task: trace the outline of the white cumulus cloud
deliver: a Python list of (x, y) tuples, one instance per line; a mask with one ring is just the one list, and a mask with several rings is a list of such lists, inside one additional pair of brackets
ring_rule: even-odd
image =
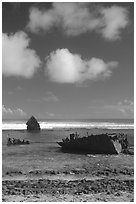
[(120, 38), (120, 33), (121, 29), (125, 28), (127, 26), (128, 22), (128, 13), (127, 9), (122, 7), (117, 6), (113, 6), (109, 8), (103, 8), (101, 11), (103, 18), (104, 25), (102, 29), (100, 29), (100, 31), (104, 37), (110, 40), (115, 40)]
[(4, 106), (6, 105), (2, 105), (2, 114), (3, 120), (5, 118), (9, 119), (14, 118), (22, 118), (27, 117), (27, 114), (21, 109), (20, 108), (14, 109), (8, 108)]
[(42, 28), (46, 31), (48, 31), (54, 24), (55, 22), (56, 24), (56, 20), (57, 20), (55, 15), (53, 11), (51, 10), (48, 11), (48, 10), (44, 12), (39, 10), (40, 9), (35, 8), (31, 8), (30, 10), (29, 21), (28, 25), (27, 25), (32, 32), (36, 33)]
[(46, 59), (46, 64), (45, 71), (49, 76), (51, 81), (57, 82), (60, 83), (81, 83), (86, 80), (92, 80), (103, 79), (111, 76), (113, 67), (114, 69), (119, 64), (115, 61), (107, 62), (105, 62), (101, 59), (96, 58), (92, 58), (89, 60), (83, 60), (80, 55), (76, 54), (72, 54), (68, 49), (59, 49), (55, 51), (50, 53), (50, 54)]
[(128, 24), (129, 20), (128, 15), (128, 9), (125, 7), (114, 5), (110, 7), (106, 7), (98, 5), (94, 5), (93, 3), (73, 2), (72, 3), (68, 2), (63, 3), (61, 2), (57, 3), (53, 2), (51, 8), (44, 10), (38, 9), (40, 8), (32, 7), (30, 10), (29, 17), (29, 21), (27, 25), (27, 28), (32, 32), (37, 33), (41, 31), (47, 32), (54, 27), (58, 27), (61, 28), (64, 33), (69, 36), (74, 36), (79, 35), (86, 32), (96, 31), (97, 33), (101, 33), (104, 38), (108, 40), (116, 40), (120, 38), (121, 30), (125, 28)]
[(3, 75), (8, 76), (19, 76), (27, 78), (31, 78), (36, 71), (40, 66), (41, 62), (35, 51), (29, 48), (30, 39), (28, 38), (27, 34), (22, 31), (18, 32), (17, 32), (14, 34), (9, 35), (5, 33), (3, 33), (2, 38), (2, 69)]

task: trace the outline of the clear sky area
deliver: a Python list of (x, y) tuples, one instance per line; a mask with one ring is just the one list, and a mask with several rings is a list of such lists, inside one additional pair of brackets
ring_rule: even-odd
[(2, 69), (2, 107), (3, 119), (25, 119), (32, 115), (39, 119), (86, 119), (127, 118), (134, 118), (134, 3), (75, 3), (9, 3), (3, 2), (2, 5)]

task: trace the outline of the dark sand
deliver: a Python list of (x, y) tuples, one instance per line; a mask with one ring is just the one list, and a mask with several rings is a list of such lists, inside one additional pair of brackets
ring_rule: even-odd
[[(50, 201), (57, 202), (81, 202), (85, 201), (89, 202), (93, 202), (97, 201), (101, 202), (105, 201), (114, 202), (130, 202), (134, 201), (134, 155), (126, 155), (122, 154), (118, 155), (86, 155), (64, 154), (65, 159), (64, 160), (63, 155), (61, 152), (57, 157), (53, 157), (59, 159), (58, 161), (50, 160), (49, 159), (45, 162), (43, 162), (43, 157), (46, 157), (46, 154), (38, 158), (39, 163), (35, 164), (34, 168), (29, 168), (32, 167), (35, 160), (29, 160), (29, 165), (24, 166), (20, 167), (20, 163), (18, 163), (18, 158), (14, 154), (13, 149), (9, 150), (5, 145), (3, 156), (3, 166), (2, 197), (3, 202), (13, 202), (11, 201), (20, 202), (35, 202), (33, 201), (42, 202)], [(122, 131), (131, 134), (129, 138), (132, 149), (133, 147), (133, 130)], [(71, 130), (66, 130), (60, 131), (52, 131), (52, 134), (65, 134), (66, 131), (69, 134)], [(22, 162), (25, 161), (25, 157), (23, 156)], [(9, 160), (7, 157), (8, 153), (10, 155)], [(28, 146), (22, 148), (30, 148), (28, 144)], [(38, 154), (39, 149), (35, 150)], [(22, 151), (17, 153), (21, 155)], [(116, 132), (115, 130), (109, 131), (112, 132)], [(46, 130), (46, 134), (50, 133)], [(39, 148), (43, 148), (40, 145)], [(95, 130), (96, 132), (99, 130)]]

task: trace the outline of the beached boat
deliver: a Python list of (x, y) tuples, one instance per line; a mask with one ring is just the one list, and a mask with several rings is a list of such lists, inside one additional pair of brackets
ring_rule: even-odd
[[(68, 137), (61, 142), (57, 142), (61, 147), (63, 151), (78, 152), (83, 152), (95, 154), (118, 154), (123, 151), (122, 150), (123, 148), (128, 148), (126, 143), (126, 147), (125, 146), (125, 144), (124, 139), (121, 139), (116, 135), (101, 134), (97, 135), (89, 135), (86, 137), (77, 137), (77, 134), (70, 134), (70, 140)], [(124, 143), (124, 147), (123, 145)]]
[(8, 138), (7, 145), (7, 146), (14, 145), (26, 145), (31, 143), (29, 141), (25, 141), (23, 140), (21, 141), (20, 139), (16, 139), (12, 138), (14, 139)]

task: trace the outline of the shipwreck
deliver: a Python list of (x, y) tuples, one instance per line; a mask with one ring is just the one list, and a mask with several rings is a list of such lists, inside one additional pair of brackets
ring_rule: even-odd
[(82, 152), (94, 154), (118, 154), (122, 152), (127, 150), (128, 146), (128, 143), (127, 136), (123, 134), (124, 135), (110, 134), (89, 135), (86, 137), (80, 137), (76, 134), (78, 133), (72, 133), (71, 135), (70, 133), (70, 138), (62, 139), (62, 142), (57, 142), (61, 147), (62, 150), (66, 152), (77, 152), (75, 153)]

